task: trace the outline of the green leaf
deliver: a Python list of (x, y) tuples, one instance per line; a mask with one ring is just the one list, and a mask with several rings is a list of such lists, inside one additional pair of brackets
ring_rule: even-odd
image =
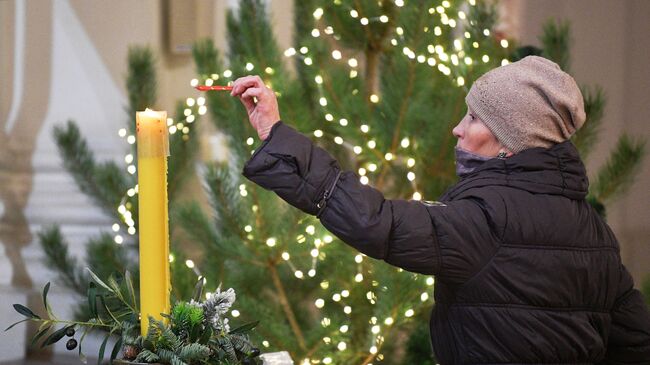
[(110, 364), (112, 364), (114, 359), (116, 358), (121, 348), (122, 342), (122, 338), (121, 336), (115, 344), (111, 353), (110, 362)]
[(102, 305), (105, 310), (113, 320), (115, 323), (119, 325), (120, 323), (108, 307), (108, 306), (106, 303), (103, 295), (99, 295), (100, 301)]
[(55, 343), (65, 336), (65, 333), (68, 328), (71, 328), (75, 326), (73, 325), (68, 325), (70, 326), (65, 326), (54, 332), (41, 344), (41, 348)]
[(78, 353), (80, 358), (83, 363), (86, 364), (87, 360), (86, 355), (82, 353), (82, 347), (83, 339), (84, 341), (86, 335), (93, 330), (93, 327), (84, 327), (84, 332), (80, 339), (78, 343), (78, 348), (79, 346)]
[(98, 316), (97, 308), (96, 303), (97, 290), (96, 285), (94, 282), (89, 282), (89, 284), (87, 294), (89, 309), (93, 317), (97, 318)]
[(124, 301), (124, 299), (119, 285), (116, 280), (113, 276), (110, 276), (108, 280), (108, 284), (112, 289), (117, 298), (123, 301)]
[(50, 286), (50, 282), (48, 282), (45, 286), (43, 290), (43, 295), (42, 293), (44, 307), (49, 314), (50, 310), (47, 301), (47, 295), (49, 291)]
[(5, 331), (7, 331), (12, 328), (18, 324), (31, 320), (31, 318), (27, 318), (29, 319), (24, 319), (14, 323), (5, 329)]
[(233, 334), (244, 333), (249, 331), (256, 327), (259, 323), (259, 321), (254, 321), (256, 322), (252, 322), (245, 324), (230, 331), (229, 334)]
[(137, 309), (137, 304), (135, 290), (133, 284), (132, 278), (130, 272), (127, 270), (125, 273), (125, 279), (128, 291), (129, 294), (133, 302), (133, 307)]
[(90, 274), (92, 278), (96, 283), (100, 285), (106, 289), (110, 292), (113, 292), (113, 289), (112, 289), (97, 276), (90, 268), (86, 268)]
[(39, 331), (33, 338), (31, 342), (31, 344), (32, 346), (36, 344), (40, 338), (41, 338), (48, 332), (51, 327), (51, 325), (49, 325), (44, 328), (40, 330)]
[(40, 317), (34, 313), (28, 308), (27, 307), (20, 304), (13, 304), (14, 309), (21, 314), (29, 318), (37, 319), (41, 319), (41, 317)]
[(194, 294), (193, 295), (193, 299), (198, 302), (199, 301), (201, 300), (202, 291), (203, 291), (204, 282), (204, 278), (203, 276), (199, 276), (198, 280), (195, 286)]
[(98, 365), (101, 365), (104, 355), (105, 350), (108, 340), (110, 337), (112, 333), (112, 330), (111, 332), (107, 334), (100, 347), (98, 357)]

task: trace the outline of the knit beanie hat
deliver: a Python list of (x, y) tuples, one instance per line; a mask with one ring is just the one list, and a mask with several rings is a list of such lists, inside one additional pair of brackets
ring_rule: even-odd
[(514, 153), (533, 147), (542, 147), (546, 148), (569, 139), (583, 124), (586, 118), (583, 97), (574, 79), (562, 70), (556, 63), (538, 56), (527, 56), (519, 61), (496, 68), (486, 73), (475, 81), (466, 97), (466, 103), (485, 124), (502, 144)]

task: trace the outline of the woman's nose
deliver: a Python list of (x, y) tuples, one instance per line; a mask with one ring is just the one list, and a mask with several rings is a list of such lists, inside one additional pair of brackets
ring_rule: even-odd
[(452, 131), (452, 134), (457, 138), (462, 138), (462, 129), (460, 123), (454, 127)]

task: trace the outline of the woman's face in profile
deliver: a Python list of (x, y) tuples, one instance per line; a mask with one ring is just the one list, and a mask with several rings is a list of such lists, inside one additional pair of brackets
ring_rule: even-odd
[(458, 140), (456, 146), (467, 151), (483, 156), (494, 157), (500, 152), (502, 146), (486, 125), (477, 117), (472, 110), (468, 108), (468, 112), (455, 128), (453, 129), (452, 133)]

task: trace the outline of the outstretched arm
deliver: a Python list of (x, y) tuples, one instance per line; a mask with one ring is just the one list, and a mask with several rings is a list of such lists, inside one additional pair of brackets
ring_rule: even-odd
[[(382, 260), (409, 271), (442, 276), (454, 282), (461, 282), (467, 278), (483, 263), (483, 259), (492, 248), (485, 208), (480, 201), (467, 199), (452, 202), (447, 205), (428, 206), (417, 200), (397, 200), (385, 199), (382, 193), (371, 186), (362, 184), (353, 171), (342, 171), (339, 164), (328, 152), (314, 144), (311, 140), (280, 120), (274, 94), (256, 90), (265, 88), (259, 79), (248, 77), (235, 81), (232, 95), (239, 96), (249, 112), (251, 122), (258, 130), (262, 143), (244, 166), (243, 173), (245, 177), (266, 189), (271, 190), (291, 205), (309, 214), (316, 215), (330, 232), (349, 245), (371, 257)], [(266, 110), (276, 109), (267, 116), (257, 113), (262, 107)], [(257, 101), (248, 98), (250, 88), (254, 88)], [(268, 135), (259, 132), (271, 124)]]

